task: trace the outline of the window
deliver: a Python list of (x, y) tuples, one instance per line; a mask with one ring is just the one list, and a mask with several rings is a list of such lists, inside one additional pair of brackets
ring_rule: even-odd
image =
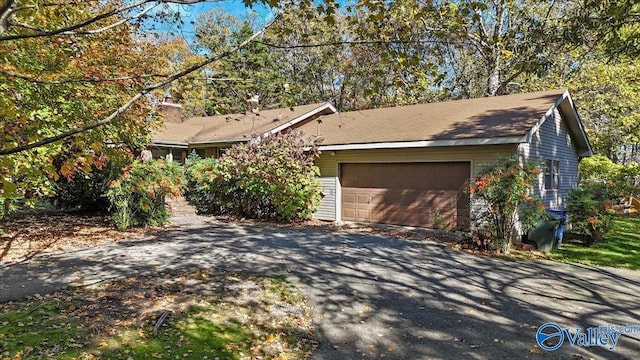
[(205, 150), (201, 148), (198, 148), (194, 149), (194, 150), (200, 158), (205, 158)]
[(544, 187), (546, 190), (555, 189), (559, 188), (559, 160), (545, 160), (544, 179)]

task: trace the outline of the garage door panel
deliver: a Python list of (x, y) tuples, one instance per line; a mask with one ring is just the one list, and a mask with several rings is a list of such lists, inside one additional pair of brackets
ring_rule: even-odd
[(444, 221), (453, 226), (462, 226), (467, 223), (469, 197), (459, 190), (469, 178), (470, 162), (450, 163), (343, 164), (341, 168), (341, 182), (343, 189), (343, 219), (351, 221), (367, 221), (422, 226), (432, 226), (433, 217), (435, 213)]
[(402, 224), (420, 224), (423, 226), (431, 226), (432, 224), (430, 223), (428, 214), (417, 213), (406, 211), (389, 211), (386, 215), (386, 219), (393, 223)]
[(356, 193), (353, 192), (343, 191), (343, 203), (348, 204), (355, 204), (356, 202)]
[(365, 221), (370, 221), (371, 217), (371, 213), (370, 209), (364, 208), (360, 208), (356, 209), (357, 214), (357, 218), (361, 219), (365, 219)]
[(375, 188), (379, 189), (383, 188), (387, 188), (387, 178), (383, 175), (375, 177), (374, 176), (371, 180), (371, 188)]
[(385, 223), (387, 218), (387, 214), (386, 216), (387, 211), (383, 210), (381, 210), (373, 209), (371, 212), (370, 221), (373, 222), (381, 223)]
[(386, 200), (384, 195), (378, 194), (372, 194), (370, 200), (370, 204), (374, 206), (378, 205), (382, 205), (386, 203), (385, 202)]
[(357, 196), (357, 204), (369, 204), (370, 202), (370, 196), (369, 194), (365, 192), (366, 193), (358, 193)]
[(357, 186), (356, 179), (346, 179), (341, 181), (341, 185), (344, 187), (355, 187)]
[(343, 207), (343, 219), (349, 221), (358, 221), (356, 214), (356, 208)]
[(457, 192), (437, 191), (415, 191), (393, 192), (390, 191), (387, 199), (391, 200), (396, 204), (409, 207), (456, 207), (458, 200)]

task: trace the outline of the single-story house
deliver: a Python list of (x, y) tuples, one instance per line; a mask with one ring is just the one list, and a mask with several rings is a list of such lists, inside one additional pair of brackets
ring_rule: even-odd
[(165, 128), (153, 137), (152, 149), (157, 157), (176, 150), (181, 158), (194, 149), (204, 156), (218, 156), (231, 144), (249, 140), (253, 136), (295, 129), (324, 138), (316, 164), (320, 169), (324, 197), (315, 217), (322, 220), (372, 222), (431, 227), (436, 221), (459, 227), (467, 226), (471, 209), (469, 195), (461, 191), (461, 187), (497, 158), (498, 154), (516, 154), (522, 159), (541, 159), (545, 165), (536, 190), (548, 208), (563, 208), (566, 191), (577, 185), (579, 159), (592, 155), (592, 150), (571, 96), (567, 90), (548, 91), (358, 111), (338, 112), (330, 103), (326, 103), (240, 114), (187, 119), (183, 122), (167, 122)]

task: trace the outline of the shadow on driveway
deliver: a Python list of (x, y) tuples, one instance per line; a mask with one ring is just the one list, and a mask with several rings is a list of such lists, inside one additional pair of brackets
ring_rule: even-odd
[(545, 358), (599, 358), (636, 359), (640, 353), (640, 333), (623, 335), (613, 352), (600, 347), (579, 347), (566, 344), (552, 353), (535, 347), (535, 333), (539, 325), (550, 321), (573, 328), (607, 325), (640, 325), (640, 273), (636, 272), (547, 262), (511, 261), (456, 252), (439, 243), (415, 241), (368, 233), (335, 232), (327, 229), (301, 228), (281, 228), (265, 225), (236, 225), (204, 218), (198, 223), (142, 240), (124, 241), (106, 246), (34, 258), (30, 261), (0, 268), (0, 302), (16, 299), (35, 293), (52, 292), (68, 286), (83, 286), (132, 275), (145, 275), (203, 268), (264, 274), (284, 274), (298, 282), (311, 301), (319, 346), (313, 359), (352, 359), (369, 358), (406, 359), (461, 358), (480, 359)]

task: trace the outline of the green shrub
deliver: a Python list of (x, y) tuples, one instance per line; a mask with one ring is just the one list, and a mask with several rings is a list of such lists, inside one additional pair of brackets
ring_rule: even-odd
[(631, 163), (623, 165), (615, 163), (605, 156), (597, 155), (592, 157), (588, 157), (580, 161), (579, 169), (580, 179), (586, 182), (595, 183), (601, 183), (606, 184), (610, 191), (616, 191), (621, 197), (626, 196), (638, 196), (638, 187), (640, 176), (640, 164), (636, 163)]
[(486, 168), (471, 182), (469, 189), (474, 205), (472, 224), (479, 238), (489, 239), (489, 247), (495, 250), (508, 251), (515, 235), (518, 222), (524, 230), (531, 229), (544, 213), (544, 207), (540, 198), (531, 194), (540, 173), (537, 162), (527, 162), (521, 166), (517, 157), (500, 157), (495, 164)]
[(1, 219), (16, 211), (20, 206), (20, 199), (11, 197), (12, 198), (8, 198), (2, 197), (0, 195), (0, 219)]
[(183, 185), (182, 171), (179, 166), (174, 163), (161, 160), (143, 162), (138, 160), (123, 169), (123, 174), (109, 183), (107, 195), (113, 210), (113, 219), (116, 226), (120, 229), (124, 229), (137, 226), (155, 226), (164, 224), (169, 216), (164, 203), (165, 196), (178, 196)]
[(567, 197), (567, 209), (571, 226), (571, 233), (582, 235), (590, 246), (594, 241), (600, 239), (605, 233), (609, 231), (613, 220), (614, 212), (611, 205), (621, 196), (615, 186), (601, 182), (586, 181), (581, 184), (581, 185), (569, 191)]
[(277, 134), (253, 139), (246, 143), (233, 145), (219, 160), (201, 160), (187, 166), (187, 178), (190, 184), (187, 197), (201, 213), (227, 214), (257, 219), (268, 219), (286, 221), (310, 217), (320, 203), (320, 184), (316, 178), (319, 174), (319, 170), (314, 164), (318, 138), (306, 140), (300, 132), (292, 131), (285, 134)]
[(108, 211), (110, 207), (110, 203), (106, 195), (110, 182), (114, 180), (122, 174), (124, 163), (109, 162), (101, 167), (92, 164), (90, 173), (77, 172), (70, 178), (62, 176), (55, 182), (54, 187), (55, 194), (51, 199), (54, 205), (59, 208), (68, 209), (77, 209), (85, 211), (102, 212)]
[(202, 159), (193, 151), (186, 160), (184, 167), (185, 183), (186, 183), (184, 195), (187, 201), (196, 208), (199, 213), (217, 214), (221, 212), (221, 207), (219, 195), (217, 190), (219, 177), (218, 162), (215, 158), (208, 158)]

